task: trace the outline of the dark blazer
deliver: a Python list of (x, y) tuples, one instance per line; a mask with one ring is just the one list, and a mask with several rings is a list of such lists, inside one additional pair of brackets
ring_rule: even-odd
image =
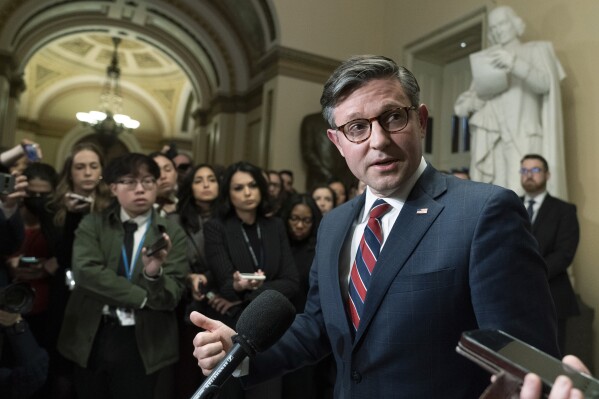
[(489, 375), (472, 362), (456, 353), (455, 348), (463, 331), (480, 328), (501, 329), (553, 355), (558, 356), (555, 315), (547, 281), (546, 268), (527, 226), (527, 214), (521, 202), (513, 192), (494, 185), (470, 182), (443, 175), (429, 165), (411, 192), (390, 233), (374, 270), (359, 329), (354, 335), (349, 322), (345, 297), (339, 281), (346, 281), (348, 265), (340, 264), (341, 252), (351, 239), (354, 224), (364, 205), (363, 195), (329, 212), (321, 222), (315, 259), (311, 271), (310, 290), (305, 312), (297, 316), (292, 326), (272, 348), (258, 355), (250, 363), (250, 374), (243, 379), (249, 384), (308, 363), (313, 363), (332, 351), (337, 367), (335, 398), (477, 398), (489, 383)]
[(291, 299), (298, 292), (299, 288), (298, 274), (295, 266), (287, 237), (282, 221), (276, 217), (267, 218), (261, 217), (256, 218), (261, 230), (264, 258), (264, 264), (260, 266), (267, 278), (260, 288), (254, 291), (245, 291), (238, 294), (233, 288), (233, 272), (251, 273), (255, 272), (253, 261), (242, 232), (241, 221), (236, 217), (229, 217), (224, 220), (215, 217), (205, 224), (205, 247), (208, 264), (217, 281), (220, 293), (229, 300), (239, 300), (249, 302), (266, 289), (275, 289)]
[(566, 202), (547, 194), (540, 208), (532, 226), (532, 231), (539, 245), (540, 252), (548, 267), (550, 289), (555, 305), (558, 319), (580, 314), (575, 294), (568, 275), (567, 270), (574, 258), (579, 241), (579, 227), (575, 205)]
[(10, 218), (6, 218), (4, 212), (0, 209), (0, 231), (2, 238), (0, 241), (0, 259), (5, 256), (11, 255), (13, 253), (18, 250), (24, 238), (24, 225), (18, 208)]

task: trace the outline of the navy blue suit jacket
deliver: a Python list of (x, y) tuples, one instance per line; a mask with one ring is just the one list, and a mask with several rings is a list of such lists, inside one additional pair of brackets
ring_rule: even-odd
[(579, 240), (579, 226), (577, 218), (576, 206), (547, 194), (532, 225), (532, 231), (539, 244), (539, 250), (547, 265), (548, 269), (550, 290), (554, 301), (558, 318), (565, 318), (579, 314), (578, 303), (568, 275), (567, 270), (574, 258)]
[(476, 365), (454, 352), (462, 331), (480, 328), (501, 329), (557, 357), (555, 313), (548, 286), (546, 266), (540, 256), (522, 203), (513, 192), (493, 185), (470, 182), (443, 175), (429, 165), (412, 190), (385, 243), (372, 277), (359, 329), (354, 335), (349, 321), (345, 297), (340, 287), (340, 279), (346, 279), (347, 267), (339, 262), (343, 248), (350, 241), (354, 223), (364, 205), (364, 195), (331, 211), (321, 222), (315, 259), (311, 271), (311, 286), (304, 314), (298, 315), (293, 324), (277, 344), (250, 362), (250, 374), (244, 379), (250, 384), (318, 360), (332, 351), (337, 367), (335, 398), (477, 398), (489, 381), (489, 376)]

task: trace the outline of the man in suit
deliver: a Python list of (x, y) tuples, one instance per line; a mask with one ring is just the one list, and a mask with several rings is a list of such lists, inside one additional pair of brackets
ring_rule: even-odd
[[(330, 126), (326, 134), (345, 159), (352, 173), (367, 185), (366, 193), (330, 211), (321, 223), (305, 310), (276, 344), (250, 361), (245, 383), (252, 384), (317, 361), (329, 353), (335, 357), (337, 375), (335, 389), (335, 398), (474, 398), (479, 396), (490, 379), (477, 365), (454, 352), (462, 331), (480, 328), (501, 329), (553, 355), (558, 355), (555, 327), (555, 316), (546, 276), (546, 268), (536, 248), (534, 238), (526, 228), (526, 212), (517, 196), (512, 192), (496, 186), (472, 182), (441, 174), (423, 159), (421, 143), (427, 128), (428, 108), (419, 102), (419, 86), (412, 74), (384, 56), (357, 56), (343, 63), (326, 82), (321, 100), (323, 114)], [(234, 330), (195, 312), (191, 320), (205, 330), (194, 338), (195, 354), (205, 374), (210, 372), (231, 346), (230, 337)], [(375, 202), (387, 211), (370, 210)], [(364, 263), (372, 273), (364, 274)]]
[(567, 318), (579, 314), (578, 304), (567, 271), (575, 255), (579, 240), (579, 226), (576, 211), (576, 206), (549, 195), (546, 188), (550, 175), (548, 164), (545, 158), (537, 154), (526, 154), (521, 161), (521, 184), (526, 193), (522, 198), (531, 218), (532, 232), (538, 242), (541, 255), (547, 263), (550, 289), (556, 309), (558, 325), (558, 340), (560, 351), (564, 351), (566, 323)]

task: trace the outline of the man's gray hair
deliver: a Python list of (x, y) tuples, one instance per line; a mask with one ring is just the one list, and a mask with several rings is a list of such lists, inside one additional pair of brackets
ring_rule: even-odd
[(325, 84), (320, 101), (322, 108), (322, 113), (324, 118), (329, 124), (331, 128), (336, 128), (333, 113), (335, 106), (342, 101), (353, 92), (373, 80), (395, 78), (399, 81), (405, 93), (413, 106), (420, 106), (419, 97), (420, 89), (416, 79), (412, 73), (404, 67), (398, 65), (392, 60), (384, 56), (364, 55), (359, 56), (355, 56), (342, 63), (333, 73)]

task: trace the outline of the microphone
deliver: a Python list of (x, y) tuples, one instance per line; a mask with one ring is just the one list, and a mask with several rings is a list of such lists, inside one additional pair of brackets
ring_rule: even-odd
[(252, 357), (257, 353), (266, 350), (280, 338), (293, 322), (295, 315), (295, 308), (287, 298), (279, 292), (274, 290), (265, 290), (251, 302), (241, 314), (236, 325), (237, 335), (232, 337), (233, 347), (221, 361), (191, 398), (195, 399), (212, 398), (228, 378), (246, 357)]

